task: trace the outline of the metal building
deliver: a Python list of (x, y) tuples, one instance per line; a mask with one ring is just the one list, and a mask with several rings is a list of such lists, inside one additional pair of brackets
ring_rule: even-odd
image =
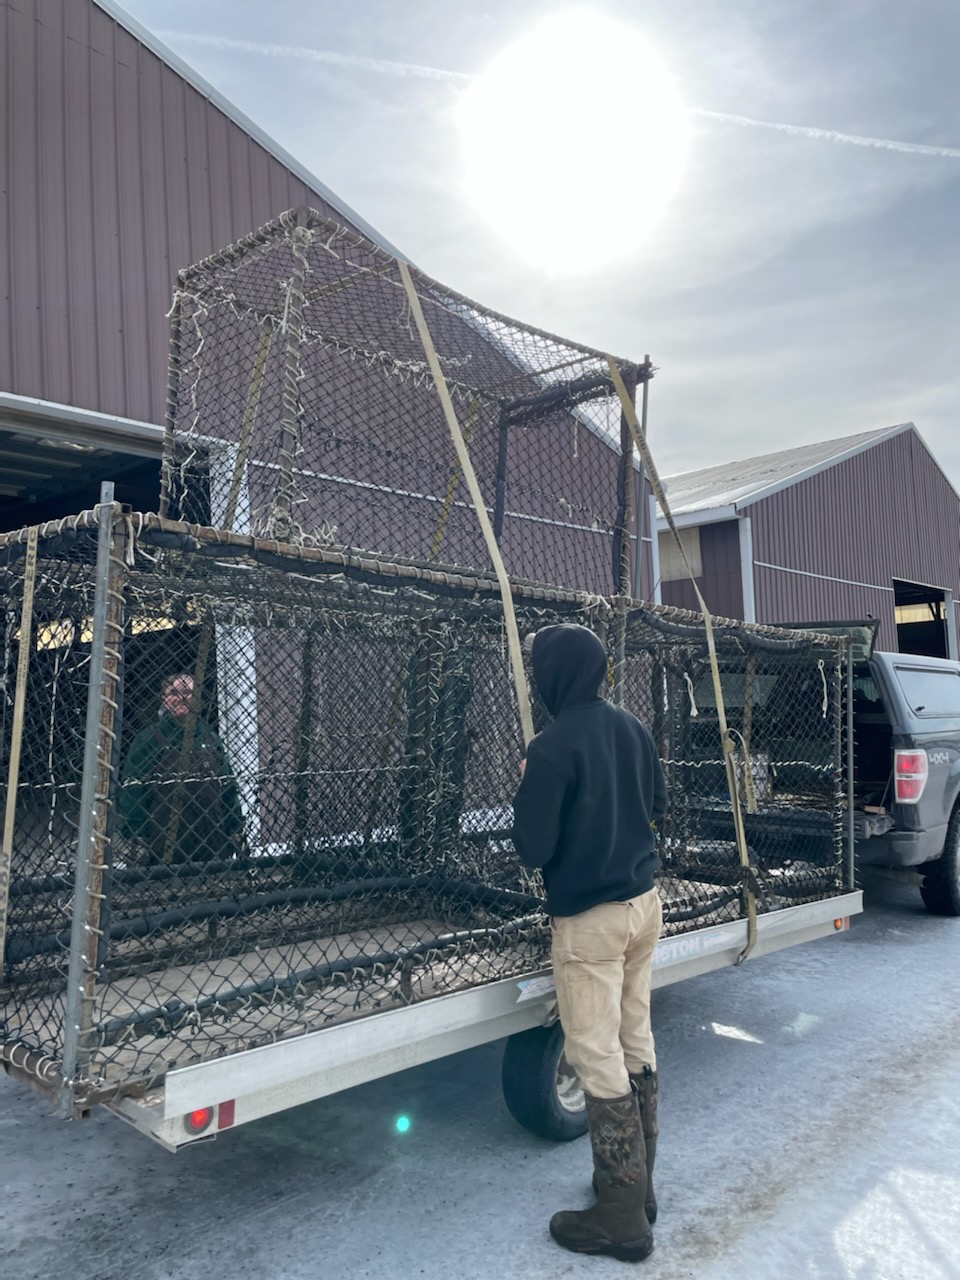
[[(394, 259), (404, 255), (112, 0), (0, 0), (0, 63), (9, 69), (0, 92), (0, 177), (8, 197), (0, 208), (0, 360), (0, 527), (10, 530), (95, 505), (101, 479), (117, 481), (116, 498), (144, 511), (157, 507), (163, 424), (167, 408), (171, 302), (179, 272), (232, 246), (289, 210), (305, 206), (358, 234)], [(572, 509), (587, 530), (609, 523), (600, 507), (616, 504), (622, 444), (617, 427), (605, 432), (583, 416), (582, 446), (572, 417), (578, 475), (559, 486), (544, 476), (559, 460), (534, 450), (526, 487), (546, 493), (557, 520), (569, 524)], [(635, 565), (634, 595), (649, 595), (653, 507), (637, 473), (633, 493)], [(489, 360), (491, 336), (478, 330), (470, 359)], [(593, 589), (609, 595), (613, 579), (606, 573), (590, 582)], [(538, 566), (518, 565), (529, 577)]]
[(166, 397), (170, 305), (177, 271), (235, 241), (289, 208), (307, 203), (396, 253), (384, 238), (112, 0), (0, 0), (0, 184), (6, 196), (0, 203), (0, 526), (9, 529), (94, 504), (102, 478), (118, 480), (118, 498), (149, 510), (156, 505)]
[[(772, 624), (877, 618), (879, 648), (958, 658), (957, 609), (960, 604), (960, 498), (911, 422), (668, 477), (667, 498), (707, 605), (719, 615)], [(696, 599), (673, 540), (662, 518), (659, 525), (659, 595), (665, 603), (696, 608)]]

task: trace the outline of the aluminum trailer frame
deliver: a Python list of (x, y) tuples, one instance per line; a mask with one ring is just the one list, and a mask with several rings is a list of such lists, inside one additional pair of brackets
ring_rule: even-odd
[[(418, 1065), (556, 1021), (556, 1006), (552, 974), (544, 969), (523, 978), (498, 981), (477, 988), (370, 1015), (279, 1042), (168, 1072), (163, 1082), (140, 1098), (125, 1097), (101, 1104), (170, 1151), (213, 1138), (228, 1129)], [(735, 964), (747, 942), (747, 921), (732, 921), (661, 939), (654, 954), (653, 987), (658, 988)], [(857, 890), (827, 899), (761, 914), (751, 959), (849, 929), (851, 917), (863, 911), (862, 892)], [(209, 1121), (200, 1133), (190, 1130), (189, 1117), (198, 1112), (209, 1112)]]

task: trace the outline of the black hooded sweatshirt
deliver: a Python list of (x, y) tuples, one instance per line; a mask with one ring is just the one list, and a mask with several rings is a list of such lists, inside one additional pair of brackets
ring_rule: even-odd
[(554, 719), (529, 744), (524, 776), (514, 801), (513, 843), (524, 865), (543, 868), (549, 914), (559, 916), (576, 915), (604, 902), (625, 900), (651, 890), (659, 864), (651, 825), (667, 811), (666, 787), (654, 741), (648, 730), (628, 711), (614, 707), (598, 695), (607, 670), (606, 652), (597, 637), (584, 626), (562, 624), (538, 630), (533, 643), (532, 664), (537, 690)]

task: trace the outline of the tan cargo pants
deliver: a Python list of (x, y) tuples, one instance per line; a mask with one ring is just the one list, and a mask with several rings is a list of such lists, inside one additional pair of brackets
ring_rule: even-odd
[(662, 908), (656, 888), (630, 900), (602, 904), (575, 916), (552, 917), (552, 961), (561, 1024), (565, 1034), (565, 1057), (578, 1075), (584, 1091), (595, 1098), (618, 1098), (630, 1092), (628, 1073), (640, 1073), (645, 1064), (656, 1070), (655, 1046), (650, 1021), (650, 993), (653, 953), (662, 927)]

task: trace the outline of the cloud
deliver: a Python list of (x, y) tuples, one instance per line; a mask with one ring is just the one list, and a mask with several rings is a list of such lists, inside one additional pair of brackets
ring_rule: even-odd
[[(263, 56), (299, 59), (405, 78), (416, 78), (465, 85), (476, 79), (473, 75), (420, 64), (341, 53), (337, 51), (300, 46), (246, 41), (218, 36), (176, 31), (160, 31), (159, 37), (179, 43), (190, 43), (216, 49), (250, 53)], [(835, 143), (944, 159), (960, 159), (960, 148), (927, 145), (899, 140), (856, 135), (810, 126), (760, 120), (750, 117), (700, 108), (689, 108), (692, 115), (744, 127), (778, 131), (794, 136)]]

